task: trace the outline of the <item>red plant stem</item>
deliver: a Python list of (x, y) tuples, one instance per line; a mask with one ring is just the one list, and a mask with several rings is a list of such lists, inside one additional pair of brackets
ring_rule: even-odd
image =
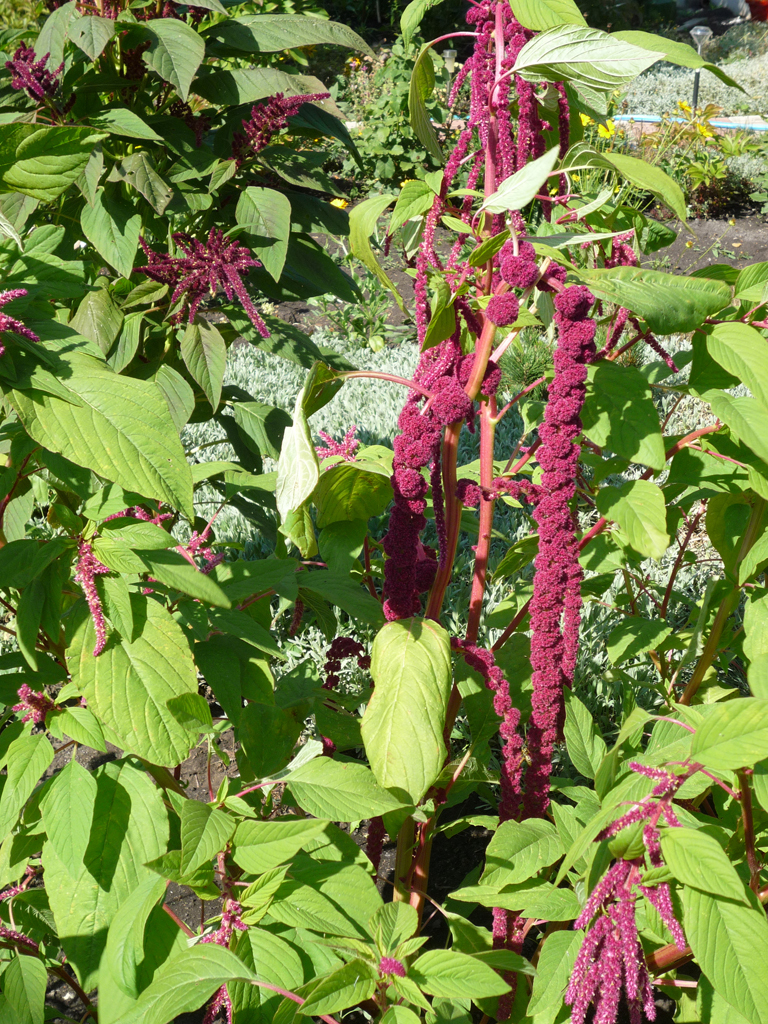
[(662, 618), (666, 618), (668, 606), (676, 576), (681, 566), (685, 552), (694, 532), (703, 514), (702, 510), (690, 523), (685, 537), (681, 544), (676, 560), (674, 564), (661, 606), (660, 613)]
[(457, 497), (457, 465), (459, 436), (463, 421), (458, 421), (449, 425), (445, 429), (442, 450), (442, 469), (445, 509), (446, 535), (446, 555), (444, 567), (438, 569), (430, 594), (425, 614), (427, 618), (438, 620), (446, 591), (452, 576), (454, 558), (460, 530), (460, 523), (462, 506)]
[(162, 908), (184, 933), (188, 937), (194, 937), (195, 933), (173, 912), (167, 904), (163, 903)]
[(0, 503), (0, 529), (1, 531), (6, 509), (11, 500), (18, 485), (23, 478), (24, 470), (33, 453), (29, 453), (23, 461), (18, 471), (15, 479), (10, 489)]
[(515, 616), (498, 639), (491, 648), (493, 652), (498, 651), (516, 630), (527, 614), (532, 600), (529, 598)]
[(371, 572), (370, 543), (367, 534), (364, 540), (364, 563), (366, 571), (366, 575), (365, 579), (367, 587), (372, 597), (380, 602), (381, 599), (376, 591)]
[(748, 772), (744, 770), (739, 770), (738, 775), (740, 786), (740, 796), (742, 807), (742, 816), (744, 831), (746, 859), (750, 874), (750, 887), (757, 895), (760, 879), (760, 863), (756, 853), (751, 791)]
[(496, 422), (499, 423), (506, 413), (523, 397), (545, 382), (546, 378), (542, 377), (537, 380), (525, 388), (504, 406), (500, 412), (496, 415)]
[(339, 374), (342, 379), (363, 378), (370, 378), (379, 379), (400, 384), (418, 392), (428, 399), (434, 398), (433, 393), (422, 388), (411, 380), (392, 374), (381, 371), (350, 371)]
[(481, 497), (479, 513), (479, 535), (475, 553), (474, 573), (471, 591), (466, 639), (468, 643), (476, 644), (483, 605), (491, 540), (494, 509), (494, 500), (485, 494), (493, 487), (493, 465), (495, 426), (497, 421), (495, 414), (495, 401), (492, 397), (488, 402), (482, 402), (480, 409), (480, 484), (484, 491)]

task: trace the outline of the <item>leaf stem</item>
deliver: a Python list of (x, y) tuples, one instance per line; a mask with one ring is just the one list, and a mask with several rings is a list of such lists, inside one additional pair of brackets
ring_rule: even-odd
[(740, 793), (744, 831), (746, 858), (750, 873), (750, 888), (757, 894), (759, 888), (761, 867), (756, 852), (752, 800), (749, 774), (743, 769), (737, 773), (739, 779)]

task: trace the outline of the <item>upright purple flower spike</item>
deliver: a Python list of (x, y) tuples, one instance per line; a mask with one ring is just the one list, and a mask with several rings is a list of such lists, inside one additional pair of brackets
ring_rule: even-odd
[(250, 119), (241, 121), (244, 134), (238, 133), (233, 137), (232, 154), (240, 165), (248, 156), (256, 155), (267, 146), (275, 134), (287, 127), (288, 117), (296, 115), (304, 103), (320, 101), (329, 98), (328, 92), (287, 97), (279, 93), (252, 107)]
[(532, 712), (528, 731), (529, 767), (526, 774), (525, 817), (543, 816), (547, 809), (553, 747), (563, 723), (563, 687), (571, 685), (576, 656), (581, 604), (580, 586), (581, 576), (576, 538), (576, 524), (569, 505), (573, 497), (580, 448), (576, 440), (581, 431), (580, 412), (584, 401), (587, 364), (594, 356), (595, 321), (588, 317), (595, 298), (583, 285), (564, 289), (554, 299), (559, 342), (554, 356), (555, 376), (550, 388), (538, 457), (543, 472), (540, 490), (534, 504), (534, 516), (539, 528), (539, 549), (535, 564), (534, 590), (531, 605), (533, 687)]
[[(0, 292), (0, 335), (7, 332), (11, 332), (26, 338), (34, 342), (39, 343), (39, 337), (22, 323), (18, 320), (1, 311), (4, 306), (13, 300), (27, 295), (27, 289), (13, 289)], [(5, 349), (1, 341), (0, 344), (0, 357), (4, 354)]]
[(319, 437), (325, 442), (325, 446), (316, 448), (316, 452), (319, 457), (326, 457), (339, 456), (345, 461), (355, 461), (356, 453), (360, 445), (360, 441), (356, 439), (355, 435), (357, 428), (354, 424), (346, 433), (341, 441), (337, 441), (325, 432), (318, 431)]
[(242, 281), (242, 275), (252, 268), (262, 266), (246, 248), (233, 239), (226, 238), (220, 229), (211, 228), (207, 241), (202, 242), (180, 231), (172, 236), (184, 256), (162, 255), (151, 250), (142, 237), (140, 242), (149, 262), (136, 270), (157, 281), (175, 288), (170, 299), (174, 303), (183, 297), (184, 304), (178, 318), (186, 311), (188, 322), (192, 321), (203, 298), (207, 295), (214, 296), (220, 286), (229, 300), (236, 294), (251, 321), (264, 338), (270, 334), (255, 307)]
[(102, 652), (106, 644), (106, 624), (101, 603), (95, 583), (95, 576), (110, 572), (109, 568), (101, 563), (94, 555), (90, 543), (82, 540), (79, 545), (78, 558), (74, 580), (80, 584), (91, 614), (96, 635), (96, 644), (93, 651), (93, 656), (98, 657)]
[[(54, 703), (45, 693), (34, 691), (26, 684), (22, 684), (18, 691), (20, 702), (11, 709), (15, 712), (24, 712), (22, 723), (31, 720), (36, 725), (44, 723), (47, 713), (55, 707)], [(0, 899), (7, 898), (15, 893), (5, 892), (0, 895)]]
[(36, 61), (36, 54), (33, 48), (21, 44), (15, 52), (12, 60), (6, 62), (5, 66), (12, 72), (11, 87), (18, 91), (26, 91), (31, 98), (41, 101), (54, 95), (58, 87), (59, 79), (64, 67), (63, 63), (53, 71), (46, 70), (45, 66), (51, 54), (47, 53), (40, 59)]
[[(234, 931), (247, 931), (247, 925), (241, 920), (242, 908), (235, 900), (227, 899), (225, 905), (221, 925), (217, 931), (204, 936), (200, 940), (201, 944), (214, 944), (224, 947), (228, 947)], [(220, 1009), (224, 1008), (227, 1024), (232, 1024), (232, 1003), (226, 985), (222, 985), (217, 991), (208, 1007), (203, 1024), (212, 1024)]]

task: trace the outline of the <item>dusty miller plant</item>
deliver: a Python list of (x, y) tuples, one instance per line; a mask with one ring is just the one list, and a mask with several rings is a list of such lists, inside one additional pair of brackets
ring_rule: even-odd
[[(353, 251), (387, 284), (368, 239), (393, 201), (389, 231), (422, 217), (415, 292), (421, 358), (404, 396), (394, 448), (310, 434), (310, 415), (366, 375), (259, 310), (257, 299), (356, 293), (311, 234), (346, 230), (311, 138), (345, 135), (318, 82), (273, 69), (264, 55), (311, 42), (363, 45), (348, 29), (307, 17), (230, 14), (215, 0), (192, 6), (69, 3), (54, 8), (35, 39), (9, 38), (2, 96), (0, 383), (3, 392), (0, 579), (3, 620), (0, 823), (0, 1006), (9, 1019), (42, 1021), (48, 976), (66, 982), (99, 1024), (163, 1024), (203, 1006), (205, 1020), (289, 1024), (298, 1014), (333, 1022), (352, 1007), (388, 1024), (488, 1018), (542, 1023), (655, 1019), (654, 984), (673, 995), (680, 1021), (768, 1021), (768, 886), (763, 878), (768, 762), (768, 532), (768, 363), (765, 358), (768, 266), (711, 267), (689, 278), (642, 270), (638, 254), (659, 248), (670, 231), (616, 199), (615, 180), (648, 192), (685, 221), (682, 193), (664, 173), (631, 156), (596, 152), (580, 139), (581, 112), (599, 121), (609, 92), (661, 58), (696, 67), (692, 49), (644, 34), (592, 31), (569, 0), (471, 3), (466, 34), (474, 49), (454, 87), (469, 90), (469, 121), (441, 171), (356, 207), (348, 227)], [(582, 601), (595, 597), (616, 613), (606, 652), (625, 691), (624, 716), (609, 748), (574, 689)], [(291, 417), (222, 382), (227, 345), (238, 336), (310, 370)], [(442, 906), (429, 892), (431, 846), (449, 811), (448, 844), (468, 824), (494, 832), (484, 858)], [(531, 325), (553, 328), (554, 372), (501, 403), (499, 359)], [(213, 488), (273, 544), (271, 557), (247, 561), (216, 538), (216, 517), (202, 488)], [(437, 161), (444, 159), (424, 107), (434, 83), (429, 50), (420, 52), (410, 96), (413, 127)], [(232, 461), (201, 463), (181, 443), (185, 424), (213, 419), (232, 444)], [(463, 531), (472, 543), (471, 587), (461, 635), (444, 628), (446, 594), (461, 593), (457, 552)], [(675, 586), (702, 535), (718, 567), (698, 604)], [(494, 513), (500, 502), (516, 506), (531, 530), (491, 567)], [(654, 393), (670, 405), (692, 395), (713, 413), (703, 427), (672, 436)], [(198, 929), (182, 922), (166, 900), (169, 882), (220, 906)], [(191, 799), (180, 766), (201, 743), (207, 759), (207, 802)], [(517, 405), (527, 429), (514, 451), (498, 451), (496, 426)], [(317, 626), (328, 643), (322, 675), (291, 640)], [(655, 714), (634, 705), (632, 669), (651, 670)], [(609, 185), (593, 197), (578, 194), (576, 172), (601, 168)], [(459, 466), (461, 431), (479, 433), (480, 459)], [(387, 835), (397, 845), (394, 873), (375, 884)], [(510, 591), (490, 616), (486, 608), (490, 570)], [(441, 943), (424, 930), (425, 903), (446, 923)], [(402, 19), (407, 38), (429, 3), (415, 0)], [(75, 756), (85, 748), (111, 756), (90, 771)], [(618, 357), (637, 345), (651, 353), (639, 368)], [(672, 359), (663, 339), (675, 333), (691, 339)], [(449, 253), (435, 242), (438, 227), (454, 233)], [(211, 770), (221, 761), (230, 769), (215, 790)], [(363, 823), (365, 851), (349, 834)]]

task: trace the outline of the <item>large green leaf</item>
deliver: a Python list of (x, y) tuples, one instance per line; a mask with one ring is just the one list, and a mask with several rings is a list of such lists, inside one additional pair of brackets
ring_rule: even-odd
[(707, 391), (702, 396), (709, 404), (714, 415), (728, 426), (735, 435), (764, 462), (768, 463), (768, 410), (754, 398), (742, 397), (735, 397), (723, 391)]
[(429, 44), (425, 44), (415, 62), (410, 81), (409, 100), (410, 122), (419, 139), (433, 158), (442, 163), (443, 155), (438, 140), (427, 111), (426, 102), (432, 95), (435, 85), (435, 75)]
[(139, 974), (144, 956), (144, 939), (147, 922), (159, 900), (165, 894), (166, 880), (151, 873), (122, 904), (110, 926), (106, 944), (104, 959), (101, 964), (99, 989), (101, 995), (105, 970), (109, 972), (122, 992), (134, 999), (138, 997), (141, 989)]
[(514, 71), (527, 81), (536, 82), (565, 81), (594, 90), (610, 91), (632, 80), (658, 60), (663, 59), (664, 53), (649, 51), (615, 38), (600, 30), (590, 28), (585, 25), (567, 24), (548, 29), (535, 36), (519, 52)]
[(282, 448), (278, 465), (275, 495), (278, 511), (283, 521), (310, 497), (319, 479), (319, 462), (308, 426), (305, 404), (311, 392), (316, 373), (310, 372), (303, 388), (296, 400), (292, 426), (285, 431)]
[(278, 460), (285, 430), (291, 427), (291, 417), (281, 408), (256, 402), (238, 402), (233, 405), (234, 418), (244, 435), (247, 443), (251, 441), (259, 453)]
[(323, 472), (313, 495), (313, 501), (318, 508), (317, 527), (322, 528), (339, 521), (350, 522), (359, 519), (367, 520), (372, 516), (381, 514), (392, 500), (392, 487), (387, 476), (372, 472), (366, 472), (364, 468), (356, 463), (342, 463)]
[(765, 339), (759, 331), (748, 325), (737, 321), (716, 325), (706, 339), (707, 350), (712, 357), (730, 373), (749, 388), (753, 396), (768, 410), (768, 364), (765, 357), (766, 343)]
[(4, 840), (16, 824), (22, 808), (32, 794), (40, 778), (52, 762), (54, 755), (53, 748), (44, 734), (31, 735), (25, 734), (13, 741), (8, 748), (7, 757), (8, 762), (6, 779), (0, 795), (0, 840)]
[[(150, 155), (142, 150), (125, 157), (115, 165), (107, 181), (121, 181), (131, 186), (146, 199), (158, 214), (163, 213), (173, 197), (173, 189), (156, 171)], [(147, 279), (147, 286), (153, 285), (159, 291), (163, 286)]]
[(194, 379), (200, 386), (215, 412), (219, 404), (226, 361), (226, 343), (216, 326), (198, 314), (192, 323), (188, 323), (181, 338), (181, 354), (187, 368)]
[(320, 757), (301, 766), (284, 778), (301, 808), (315, 817), (339, 821), (356, 821), (382, 815), (401, 808), (404, 804), (378, 785), (373, 773), (362, 764), (351, 762), (342, 762)]
[(316, 1016), (332, 1014), (356, 1005), (371, 998), (375, 991), (379, 977), (378, 971), (374, 965), (360, 959), (356, 959), (332, 972), (315, 987), (297, 1013)]
[(77, 876), (83, 863), (87, 848), (91, 829), (93, 808), (96, 797), (97, 787), (94, 777), (73, 758), (54, 778), (46, 789), (41, 805), (45, 832), (61, 863), (73, 877)]
[(645, 480), (633, 480), (625, 483), (619, 487), (605, 487), (599, 491), (596, 500), (597, 507), (603, 516), (616, 522), (632, 547), (641, 555), (658, 559), (662, 557), (670, 542), (666, 527), (666, 511), (663, 493), (657, 485)]
[(717, 839), (702, 830), (683, 828), (664, 829), (661, 839), (664, 861), (676, 880), (684, 884), (708, 893), (749, 905), (744, 886), (731, 862)]
[(641, 31), (624, 30), (612, 34), (615, 38), (628, 42), (635, 46), (652, 51), (662, 53), (666, 61), (679, 66), (689, 68), (702, 68), (709, 71), (730, 87), (744, 91), (742, 86), (718, 66), (705, 60), (689, 44)]
[(11, 959), (3, 976), (3, 992), (9, 1005), (15, 1013), (14, 1024), (43, 1024), (45, 1013), (44, 1005), (47, 983), (47, 970), (42, 961), (35, 956), (17, 955)]
[(46, 394), (32, 391), (13, 391), (11, 400), (26, 430), (40, 444), (118, 484), (128, 491), (137, 491), (147, 497), (162, 500), (182, 509), (190, 518), (194, 519), (191, 473), (162, 393), (153, 382), (117, 375), (93, 357), (74, 354), (67, 360), (73, 376), (66, 376), (66, 385), (82, 403), (78, 406)]
[(370, 238), (376, 229), (379, 218), (397, 197), (391, 195), (379, 195), (371, 197), (356, 205), (349, 215), (350, 230), (349, 234), (351, 251), (391, 291), (401, 309), (406, 309), (395, 284), (377, 260), (370, 243)]
[(53, 202), (78, 178), (88, 162), (94, 146), (105, 137), (101, 134), (95, 134), (92, 129), (72, 126), (40, 127), (33, 125), (14, 125), (0, 125), (0, 173), (5, 191), (17, 192), (44, 202)]
[(280, 818), (274, 821), (243, 821), (236, 829), (233, 846), (233, 856), (236, 863), (250, 873), (260, 875), (292, 859), (304, 846), (309, 844), (323, 832), (327, 824), (324, 820), (310, 819)]
[(731, 900), (718, 899), (700, 890), (684, 886), (682, 890), (685, 933), (699, 966), (716, 991), (720, 995), (752, 1024), (766, 1024), (768, 1020), (768, 924), (763, 910), (745, 906)]
[(448, 999), (479, 999), (502, 995), (509, 991), (510, 987), (504, 979), (489, 966), (481, 961), (469, 955), (451, 950), (435, 949), (422, 954), (410, 968), (408, 975), (425, 993)]
[[(162, 137), (155, 132), (143, 119), (126, 107), (112, 107), (90, 117), (90, 124), (99, 130), (108, 131), (112, 134), (133, 139), (156, 141), (162, 141)], [(140, 150), (125, 157), (115, 165), (108, 180), (118, 180), (129, 179), (131, 174), (137, 175), (142, 172), (135, 170), (129, 172), (128, 168), (152, 167), (150, 154)], [(141, 189), (134, 181), (130, 181), (154, 205), (149, 189)], [(153, 181), (153, 188), (158, 189), (157, 183)], [(163, 187), (169, 191), (168, 186)]]
[(210, 74), (201, 75), (195, 80), (193, 92), (219, 106), (235, 106), (258, 101), (280, 92), (287, 96), (316, 94), (324, 91), (323, 83), (313, 76), (293, 75), (274, 68), (254, 68), (231, 71), (216, 71)]
[(69, 35), (70, 24), (79, 17), (77, 0), (70, 0), (54, 11), (47, 17), (35, 42), (36, 53), (42, 54), (49, 53), (48, 65), (50, 69), (56, 68), (64, 58), (64, 47)]
[(603, 360), (589, 367), (589, 383), (581, 416), (584, 433), (594, 443), (632, 461), (660, 470), (665, 466), (665, 450), (657, 412), (653, 402), (651, 387), (637, 368)]
[(361, 37), (346, 25), (320, 18), (294, 14), (265, 15), (246, 15), (222, 21), (204, 32), (205, 40), (216, 42), (240, 53), (271, 53), (299, 47), (327, 44), (355, 49), (371, 55), (372, 51)]
[(768, 702), (750, 697), (718, 705), (713, 708), (697, 729), (692, 741), (691, 759), (702, 763), (708, 768), (715, 771), (726, 771), (750, 766), (768, 757)]
[(101, 276), (96, 283), (100, 286), (87, 293), (69, 324), (79, 334), (95, 343), (106, 356), (120, 333), (124, 318), (123, 313), (116, 307), (108, 288), (108, 280)]
[(555, 146), (538, 158), (526, 164), (516, 172), (504, 180), (499, 189), (485, 200), (481, 209), (496, 214), (508, 211), (519, 210), (528, 205), (545, 185), (558, 160), (559, 146)]
[(364, 715), (361, 728), (367, 755), (375, 776), (381, 785), (406, 795), (410, 803), (418, 803), (439, 775), (446, 757), (443, 733), (446, 709), (452, 683), (449, 634), (433, 620), (411, 618), (388, 623), (380, 630), (373, 644), (371, 671), (375, 686)]
[(578, 270), (578, 277), (597, 297), (627, 308), (645, 320), (654, 333), (663, 335), (693, 331), (701, 325), (706, 318), (712, 316), (729, 303), (731, 293), (728, 285), (713, 279), (680, 276), (636, 267), (619, 267), (606, 269)]
[(184, 693), (197, 694), (197, 677), (188, 643), (182, 629), (160, 603), (133, 594), (132, 601), (136, 640), (110, 638), (103, 653), (94, 659), (95, 633), (89, 616), (77, 629), (68, 652), (68, 663), (72, 676), (85, 695), (89, 706), (109, 732), (109, 738), (122, 747), (156, 764), (175, 765), (184, 761), (198, 736), (197, 731), (183, 727), (168, 708), (167, 701)]
[(133, 1010), (120, 1020), (119, 1024), (166, 1024), (181, 1014), (199, 1009), (223, 984), (235, 981), (251, 982), (257, 977), (231, 950), (212, 944), (198, 944), (170, 960), (156, 972), (151, 983), (141, 994)]
[(236, 222), (245, 229), (247, 244), (255, 253), (275, 281), (279, 280), (286, 258), (291, 227), (291, 203), (284, 194), (273, 189), (250, 186), (242, 192), (236, 208)]
[(96, 986), (100, 960), (107, 938), (107, 930), (122, 903), (153, 873), (143, 866), (166, 850), (169, 836), (169, 823), (161, 792), (149, 778), (140, 762), (128, 758), (101, 766), (93, 774), (96, 790), (84, 796), (88, 806), (83, 810), (91, 822), (83, 861), (73, 875), (58, 856), (53, 843), (48, 841), (42, 850), (47, 892), (61, 942), (81, 984), (89, 991)]
[(110, 186), (109, 192), (102, 187), (97, 192), (92, 205), (86, 204), (81, 211), (81, 225), (86, 236), (99, 254), (124, 277), (130, 277), (141, 231), (142, 218), (134, 205), (122, 199), (116, 186)]
[(608, 655), (612, 665), (619, 665), (630, 658), (634, 658), (656, 648), (671, 633), (671, 627), (657, 619), (647, 619), (637, 616), (627, 616), (611, 632), (606, 641)]
[(532, 877), (540, 870), (554, 863), (565, 852), (555, 827), (551, 822), (541, 819), (528, 819), (520, 822), (509, 821), (502, 824), (495, 833), (486, 852), (486, 864), (480, 884), (499, 888), (524, 881)]
[(84, 16), (74, 21), (69, 30), (69, 36), (72, 42), (76, 45), (93, 61), (98, 58), (111, 38), (115, 35), (115, 20), (99, 16)]
[(594, 779), (607, 748), (593, 717), (585, 706), (571, 691), (567, 690), (565, 694), (566, 715), (564, 733), (568, 753), (576, 769), (586, 778)]
[(224, 849), (234, 832), (236, 824), (233, 818), (222, 811), (194, 800), (188, 799), (182, 804), (181, 817), (181, 858), (180, 871), (185, 875), (193, 873)]
[[(584, 936), (582, 931), (553, 931), (542, 945), (528, 1010), (532, 1017), (535, 1013), (537, 1021), (541, 1015), (544, 1024), (551, 1024), (557, 1015), (566, 989), (570, 981), (573, 967), (577, 954)], [(550, 1012), (545, 1016), (546, 1011)]]
[[(282, 989), (295, 992), (304, 983), (304, 969), (296, 946), (265, 928), (251, 928), (238, 939), (237, 954), (247, 966), (255, 971), (259, 979)], [(283, 998), (280, 994), (258, 986), (238, 982), (228, 984), (227, 988), (232, 1001), (234, 1020), (240, 1024), (271, 1024), (274, 1015)]]
[(151, 35), (151, 44), (149, 50), (143, 57), (145, 64), (176, 89), (182, 100), (187, 101), (190, 86), (205, 55), (205, 44), (199, 33), (183, 21), (170, 18), (148, 20), (144, 25)]
[(574, 0), (511, 0), (511, 5), (514, 15), (523, 27), (539, 32), (563, 24), (586, 25), (585, 20)]

